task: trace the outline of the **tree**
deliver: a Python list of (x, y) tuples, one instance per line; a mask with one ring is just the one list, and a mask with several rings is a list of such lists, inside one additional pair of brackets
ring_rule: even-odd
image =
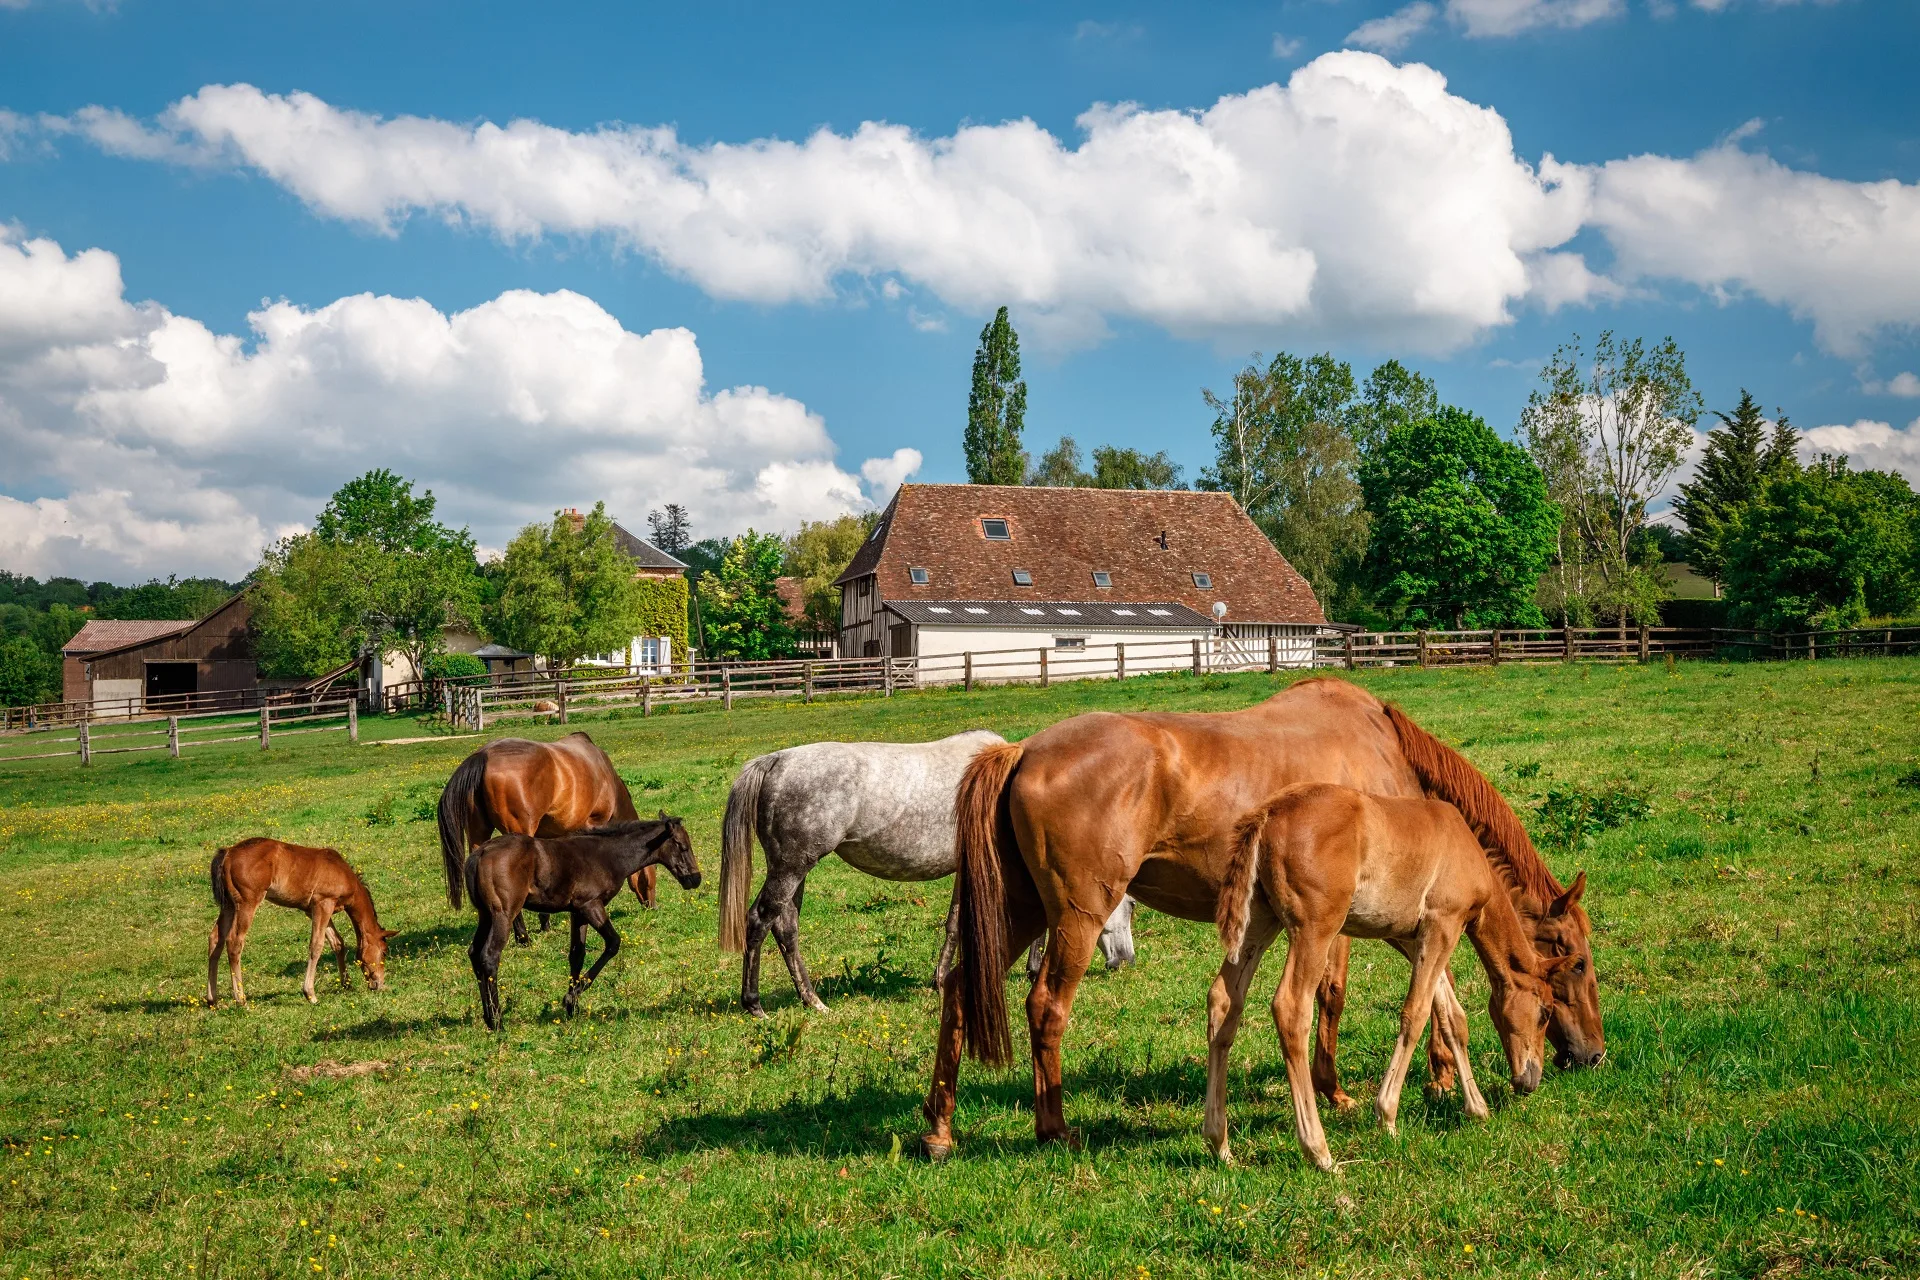
[(1094, 471), (1091, 478), (1093, 487), (1105, 489), (1174, 490), (1187, 488), (1181, 477), (1182, 469), (1163, 451), (1148, 456), (1137, 449), (1098, 445), (1093, 451)]
[[(1639, 338), (1623, 342), (1604, 331), (1588, 361), (1578, 337), (1558, 350), (1542, 373), (1543, 387), (1532, 394), (1522, 420), (1522, 433), (1579, 537), (1581, 594), (1593, 608), (1616, 619), (1623, 635), (1630, 618), (1655, 619), (1665, 589), (1636, 536), (1646, 521), (1647, 505), (1680, 468), (1701, 403), (1686, 373), (1683, 354), (1671, 337), (1650, 349)], [(1569, 549), (1564, 535), (1559, 549), (1564, 589)], [(1573, 606), (1563, 588), (1562, 608), (1572, 614)], [(1588, 564), (1597, 572), (1597, 582), (1584, 573)]]
[(1361, 467), (1361, 481), (1372, 523), (1364, 570), (1381, 601), (1410, 626), (1450, 628), (1531, 627), (1543, 625), (1533, 591), (1552, 553), (1560, 512), (1548, 498), (1544, 477), (1519, 447), (1501, 439), (1476, 415), (1444, 405), (1432, 415), (1392, 426)]
[(801, 581), (806, 621), (816, 630), (837, 632), (840, 625), (840, 597), (833, 582), (849, 564), (878, 523), (879, 512), (843, 515), (831, 521), (803, 521), (798, 531), (786, 540), (784, 555), (784, 573)]
[(1732, 414), (1714, 411), (1721, 425), (1710, 432), (1692, 480), (1682, 484), (1673, 508), (1687, 526), (1686, 551), (1688, 561), (1698, 573), (1719, 582), (1725, 558), (1721, 546), (1724, 531), (1735, 512), (1756, 501), (1766, 481), (1795, 464), (1792, 429), (1783, 416), (1771, 429), (1754, 397), (1744, 387)]
[(603, 501), (583, 518), (572, 512), (556, 512), (550, 525), (528, 524), (510, 542), (501, 560), (499, 597), (488, 620), (490, 633), (504, 644), (545, 657), (552, 667), (567, 667), (585, 657), (624, 651), (641, 628), (642, 603), (632, 562), (619, 547)]
[(1281, 553), (1308, 579), (1324, 609), (1333, 615), (1355, 605), (1358, 570), (1367, 542), (1367, 516), (1356, 474), (1359, 453), (1351, 433), (1356, 389), (1350, 366), (1325, 353), (1306, 359), (1282, 352), (1262, 368), (1259, 355), (1237, 374), (1226, 398), (1204, 390), (1203, 399), (1214, 412), (1215, 464), (1201, 473), (1199, 488), (1230, 492)]
[(432, 518), (437, 501), (430, 489), (415, 497), (411, 482), (384, 468), (372, 470), (340, 487), (317, 518), (313, 533), (323, 541), (335, 544), (368, 543), (387, 551), (425, 550), (444, 542), (451, 532)]
[(1838, 629), (1856, 625), (1868, 615), (1874, 595), (1880, 604), (1911, 607), (1915, 509), (1920, 503), (1902, 478), (1885, 473), (1850, 471), (1844, 457), (1823, 456), (1807, 467), (1779, 472), (1766, 480), (1758, 499), (1734, 511), (1723, 533), (1725, 590), (1734, 618), (1746, 625), (1772, 630)]
[(690, 520), (685, 508), (677, 503), (668, 503), (663, 510), (649, 511), (648, 520), (651, 535), (650, 540), (659, 550), (676, 557), (691, 544)]
[(262, 676), (289, 679), (311, 679), (373, 651), (378, 639), (365, 624), (363, 595), (370, 577), (378, 577), (380, 566), (368, 563), (381, 554), (368, 544), (330, 542), (308, 533), (281, 539), (268, 548), (248, 590), (256, 660)]
[(156, 579), (118, 593), (109, 601), (96, 607), (95, 616), (105, 619), (168, 619), (191, 620), (206, 616), (232, 596), (238, 588), (219, 579), (195, 578), (180, 580), (171, 576), (164, 582)]
[(1035, 486), (1074, 487), (1091, 487), (1094, 483), (1094, 477), (1083, 470), (1081, 450), (1073, 437), (1063, 435), (1056, 446), (1042, 455), (1040, 462), (1027, 477), (1026, 483)]
[(25, 706), (61, 700), (61, 658), (45, 652), (28, 636), (16, 635), (0, 641), (0, 706)]
[(1404, 366), (1396, 359), (1390, 359), (1375, 368), (1361, 388), (1352, 416), (1353, 426), (1351, 433), (1362, 456), (1383, 444), (1391, 428), (1432, 416), (1441, 407), (1433, 380)]
[(964, 448), (970, 482), (978, 484), (1023, 484), (1027, 468), (1027, 457), (1022, 446), (1027, 385), (1021, 380), (1018, 337), (1010, 323), (1008, 308), (1003, 306), (983, 329), (973, 365)]
[(750, 528), (735, 538), (717, 573), (703, 574), (697, 582), (708, 658), (754, 660), (791, 655), (797, 638), (777, 588), (787, 546), (777, 534), (759, 534)]

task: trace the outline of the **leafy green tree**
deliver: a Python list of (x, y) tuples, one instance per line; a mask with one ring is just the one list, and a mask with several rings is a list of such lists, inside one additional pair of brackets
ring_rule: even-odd
[(684, 506), (677, 503), (667, 503), (663, 510), (650, 511), (648, 517), (650, 540), (655, 547), (669, 555), (677, 557), (691, 544), (690, 518)]
[(1361, 482), (1373, 520), (1365, 566), (1381, 601), (1408, 626), (1447, 628), (1531, 627), (1543, 625), (1533, 589), (1551, 554), (1560, 512), (1548, 498), (1544, 479), (1520, 447), (1500, 439), (1477, 415), (1444, 405), (1433, 415), (1393, 426), (1361, 467)]
[(1441, 406), (1433, 380), (1404, 366), (1396, 359), (1389, 359), (1374, 369), (1360, 389), (1358, 399), (1352, 410), (1352, 435), (1362, 456), (1380, 447), (1392, 428), (1432, 416)]
[(292, 679), (314, 678), (370, 651), (376, 640), (364, 622), (361, 596), (373, 556), (365, 546), (326, 542), (309, 533), (281, 539), (267, 550), (248, 590), (256, 660), (262, 676)]
[(110, 601), (97, 606), (95, 616), (106, 619), (196, 619), (206, 616), (232, 596), (238, 588), (219, 579), (195, 578), (180, 580), (170, 576), (164, 583), (156, 579), (116, 594)]
[(1277, 548), (1311, 584), (1324, 610), (1336, 617), (1356, 606), (1360, 563), (1366, 549), (1368, 519), (1356, 473), (1360, 453), (1352, 434), (1356, 389), (1350, 366), (1325, 353), (1304, 359), (1282, 351), (1263, 367), (1259, 355), (1235, 375), (1229, 394), (1202, 393), (1215, 418), (1211, 428), (1216, 454), (1215, 464), (1202, 473), (1198, 488), (1230, 492)]
[(878, 522), (879, 513), (846, 514), (830, 521), (803, 521), (798, 531), (786, 540), (784, 552), (784, 573), (801, 581), (805, 616), (809, 626), (822, 631), (838, 631), (840, 623), (840, 592), (831, 584), (853, 559)]
[(1037, 486), (1068, 487), (1091, 487), (1095, 478), (1083, 469), (1081, 450), (1073, 437), (1063, 435), (1056, 446), (1043, 454), (1038, 464), (1027, 477), (1027, 484)]
[(533, 524), (523, 527), (507, 547), (501, 562), (499, 595), (487, 620), (490, 633), (504, 644), (545, 657), (551, 666), (566, 667), (585, 657), (623, 651), (640, 631), (643, 604), (631, 560), (620, 550), (603, 503), (597, 503), (589, 515), (581, 517), (558, 511), (550, 525)]
[(0, 705), (14, 707), (56, 701), (61, 699), (61, 658), (45, 652), (27, 636), (15, 635), (0, 642)]
[(703, 575), (697, 582), (708, 658), (752, 660), (788, 656), (794, 652), (797, 638), (776, 585), (785, 560), (786, 544), (777, 534), (758, 534), (751, 528), (734, 540), (717, 573)]
[(1137, 449), (1098, 445), (1093, 451), (1094, 471), (1092, 477), (1093, 487), (1105, 489), (1174, 490), (1187, 488), (1182, 478), (1182, 468), (1163, 451), (1148, 455)]
[(430, 490), (415, 496), (411, 482), (386, 469), (376, 469), (348, 482), (335, 492), (317, 518), (313, 533), (323, 541), (335, 544), (371, 544), (387, 551), (424, 550), (445, 542), (451, 532), (432, 518), (437, 501)]
[(1795, 466), (1794, 432), (1784, 417), (1770, 426), (1752, 395), (1744, 387), (1733, 413), (1714, 412), (1721, 425), (1710, 432), (1692, 480), (1682, 484), (1673, 508), (1687, 526), (1686, 559), (1700, 575), (1719, 581), (1725, 563), (1721, 545), (1726, 525), (1735, 513), (1757, 499), (1767, 479)]
[(1736, 510), (1723, 532), (1725, 586), (1733, 617), (1743, 624), (1771, 630), (1827, 630), (1855, 626), (1869, 615), (1871, 595), (1881, 596), (1879, 604), (1911, 604), (1915, 498), (1903, 479), (1883, 473), (1850, 471), (1845, 458), (1823, 456), (1807, 467), (1778, 473), (1765, 482), (1758, 499)]
[(1027, 386), (1021, 378), (1018, 336), (1009, 321), (1009, 309), (1003, 306), (983, 329), (973, 365), (964, 448), (971, 483), (1014, 485), (1024, 483), (1028, 461), (1022, 445)]

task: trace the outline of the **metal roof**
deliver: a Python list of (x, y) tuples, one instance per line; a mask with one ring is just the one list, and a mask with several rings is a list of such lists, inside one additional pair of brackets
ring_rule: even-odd
[(884, 607), (906, 621), (922, 626), (951, 626), (1014, 627), (1056, 630), (1080, 628), (1177, 630), (1211, 630), (1213, 620), (1184, 605), (1172, 602), (1000, 601), (966, 600), (933, 601), (889, 600)]
[(91, 619), (63, 647), (62, 653), (70, 655), (87, 655), (106, 652), (180, 633), (194, 626), (196, 620), (111, 620)]

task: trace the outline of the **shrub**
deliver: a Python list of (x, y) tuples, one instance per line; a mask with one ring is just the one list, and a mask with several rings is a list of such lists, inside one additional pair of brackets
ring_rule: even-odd
[(428, 679), (453, 679), (486, 675), (488, 669), (482, 660), (470, 654), (452, 653), (438, 653), (426, 658), (424, 674)]
[(1648, 817), (1652, 811), (1647, 791), (1621, 783), (1602, 788), (1589, 788), (1578, 785), (1550, 789), (1545, 798), (1537, 807), (1538, 825), (1552, 845), (1569, 850), (1579, 848), (1589, 837)]

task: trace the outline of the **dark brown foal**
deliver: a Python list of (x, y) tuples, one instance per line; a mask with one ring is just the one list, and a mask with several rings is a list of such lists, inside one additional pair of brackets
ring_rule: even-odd
[(210, 868), (212, 890), (219, 914), (209, 938), (207, 1004), (217, 1004), (217, 966), (222, 948), (227, 952), (234, 1000), (244, 1005), (247, 1000), (241, 976), (241, 957), (254, 915), (263, 900), (308, 913), (312, 921), (309, 959), (302, 990), (309, 1003), (316, 1003), (315, 978), (323, 944), (333, 946), (343, 988), (347, 982), (345, 942), (331, 922), (335, 912), (345, 910), (356, 931), (360, 964), (373, 991), (385, 986), (384, 967), (388, 939), (395, 934), (379, 926), (372, 897), (360, 877), (334, 849), (293, 845), (270, 838), (252, 838), (216, 852)]
[[(563, 1006), (571, 1015), (581, 994), (619, 950), (621, 942), (608, 917), (607, 906), (641, 869), (663, 864), (688, 891), (700, 885), (701, 877), (689, 837), (680, 819), (661, 813), (658, 820), (632, 821), (554, 838), (506, 835), (487, 841), (469, 855), (465, 870), (466, 886), (480, 917), (469, 954), (480, 991), (483, 1018), (489, 1029), (499, 1030), (502, 1014), (496, 973), (514, 920), (528, 907), (545, 914), (569, 913), (572, 921), (569, 960), (571, 979)], [(597, 930), (605, 941), (602, 953), (582, 978), (587, 928)]]

